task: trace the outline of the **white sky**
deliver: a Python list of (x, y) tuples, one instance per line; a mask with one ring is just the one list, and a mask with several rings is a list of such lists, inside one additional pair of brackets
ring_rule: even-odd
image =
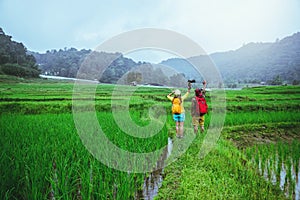
[[(78, 49), (93, 49), (106, 40), (123, 32), (141, 28), (158, 28), (172, 30), (182, 34), (197, 42), (207, 53), (234, 50), (249, 42), (273, 42), (300, 31), (300, 0), (150, 0), (118, 0), (89, 0), (81, 1), (53, 0), (49, 1), (41, 0), (0, 0), (0, 25), (7, 35), (11, 35), (13, 40), (21, 42), (30, 50), (42, 53), (48, 50), (74, 47)], [(143, 60), (157, 62), (168, 57), (175, 57), (169, 54), (153, 52), (141, 52), (130, 55), (136, 60)]]

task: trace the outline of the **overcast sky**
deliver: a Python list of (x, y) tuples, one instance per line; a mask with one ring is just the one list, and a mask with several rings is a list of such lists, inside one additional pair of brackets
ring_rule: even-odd
[[(0, 0), (0, 25), (6, 34), (12, 36), (13, 40), (21, 42), (30, 50), (42, 53), (48, 50), (74, 47), (78, 49), (93, 49), (106, 40), (123, 32), (141, 28), (158, 28), (172, 30), (182, 34), (196, 42), (208, 53), (232, 50), (236, 49), (249, 42), (273, 42), (300, 31), (300, 0), (150, 0), (89, 0), (81, 1), (53, 0), (49, 1), (39, 0)], [(148, 59), (156, 62), (168, 55), (162, 55)], [(144, 60), (142, 54), (134, 59)]]

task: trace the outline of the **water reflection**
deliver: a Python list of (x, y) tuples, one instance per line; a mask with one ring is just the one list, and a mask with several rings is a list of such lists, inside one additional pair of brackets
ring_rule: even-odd
[(164, 174), (163, 173), (163, 168), (165, 160), (171, 155), (172, 148), (173, 146), (172, 139), (170, 138), (168, 138), (168, 144), (164, 150), (159, 160), (158, 160), (156, 168), (159, 169), (150, 173), (145, 179), (143, 187), (143, 191), (141, 191), (136, 195), (136, 199), (142, 199), (151, 200), (157, 195), (158, 191), (162, 184)]
[(259, 158), (258, 167), (259, 172), (266, 180), (271, 182), (274, 186), (278, 184), (280, 188), (284, 192), (287, 197), (291, 196), (296, 200), (300, 200), (300, 170), (299, 172), (300, 166), (300, 159), (297, 164), (291, 159), (290, 158), (289, 163), (281, 161), (282, 162), (279, 161), (278, 156), (277, 154), (274, 162), (272, 162), (272, 158), (267, 159), (264, 163), (261, 158)]

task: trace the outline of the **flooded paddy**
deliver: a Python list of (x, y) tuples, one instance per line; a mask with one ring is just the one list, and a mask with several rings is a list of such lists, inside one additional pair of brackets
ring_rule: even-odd
[(300, 170), (299, 172), (300, 164), (300, 144), (298, 141), (294, 141), (291, 143), (280, 142), (275, 144), (271, 144), (257, 145), (246, 150), (246, 155), (250, 158), (257, 168), (259, 175), (263, 176), (266, 180), (271, 182), (273, 185), (277, 185), (285, 193), (286, 197), (298, 200), (300, 199)]
[(161, 156), (159, 161), (157, 162), (157, 166), (155, 167), (159, 170), (156, 170), (145, 176), (145, 178), (143, 186), (143, 190), (138, 192), (136, 195), (136, 199), (140, 199), (151, 200), (156, 196), (160, 187), (161, 187), (164, 175), (164, 163), (166, 159), (170, 156), (172, 151), (173, 143), (171, 138), (168, 138), (168, 144), (164, 150)]

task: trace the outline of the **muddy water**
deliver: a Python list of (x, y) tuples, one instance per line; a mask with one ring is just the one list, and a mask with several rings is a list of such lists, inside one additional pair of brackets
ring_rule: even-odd
[(278, 164), (278, 157), (277, 157), (274, 163), (275, 167), (270, 165), (270, 159), (267, 160), (264, 169), (262, 169), (262, 163), (261, 159), (259, 159), (258, 168), (260, 175), (261, 175), (268, 181), (272, 182), (273, 185), (279, 185), (281, 190), (284, 192), (287, 197), (291, 196), (296, 200), (300, 200), (300, 170), (296, 174), (296, 165), (298, 165), (298, 169), (300, 169), (300, 160), (299, 159), (298, 163), (294, 163), (291, 159), (291, 165), (289, 170), (287, 164), (283, 162)]
[(157, 162), (157, 166), (158, 170), (152, 172), (145, 178), (143, 187), (143, 191), (140, 191), (138, 195), (137, 193), (136, 199), (140, 199), (151, 200), (157, 195), (158, 191), (162, 184), (163, 178), (163, 170), (164, 162), (171, 154), (172, 149), (173, 145), (171, 138), (168, 138), (168, 144), (164, 150), (159, 161)]

